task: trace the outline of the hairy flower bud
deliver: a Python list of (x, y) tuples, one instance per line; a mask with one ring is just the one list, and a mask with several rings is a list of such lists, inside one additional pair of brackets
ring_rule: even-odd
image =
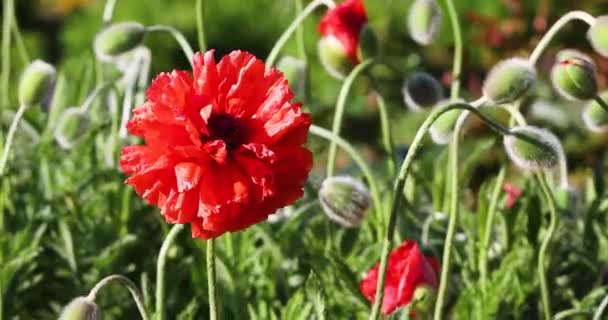
[(532, 87), (536, 79), (536, 71), (532, 65), (528, 60), (520, 58), (511, 58), (500, 62), (492, 68), (484, 82), (483, 87), (483, 92), (486, 97), (496, 104), (510, 103), (525, 95)]
[(440, 83), (433, 77), (429, 74), (424, 72), (415, 72), (408, 77), (405, 81), (402, 88), (402, 92), (405, 103), (410, 109), (415, 110), (435, 106), (443, 97), (443, 89)]
[(597, 85), (595, 75), (595, 66), (592, 60), (587, 56), (572, 50), (568, 50), (565, 52), (561, 52), (557, 56), (557, 60), (551, 71), (551, 78), (554, 88), (565, 98), (571, 100), (586, 100), (594, 98), (597, 93)]
[(359, 38), (357, 52), (358, 59), (361, 61), (371, 58), (375, 58), (379, 53), (379, 43), (376, 34), (369, 24), (365, 24), (362, 28), (359, 34)]
[(53, 89), (56, 73), (55, 67), (41, 60), (35, 60), (24, 70), (21, 76), (18, 88), (18, 100), (21, 105), (29, 106), (41, 103), (47, 98)]
[(71, 107), (65, 109), (58, 119), (55, 127), (54, 134), (55, 139), (60, 146), (65, 149), (70, 149), (84, 138), (90, 124), (90, 120), (88, 114), (79, 107)]
[(412, 299), (412, 311), (418, 316), (431, 314), (434, 309), (436, 299), (437, 295), (437, 289), (427, 284), (424, 284), (417, 287), (414, 292)]
[(587, 33), (587, 37), (591, 44), (591, 45), (596, 52), (604, 57), (608, 57), (608, 15), (596, 17), (594, 24), (588, 29)]
[(554, 134), (547, 130), (532, 126), (519, 126), (510, 130), (512, 134), (505, 136), (504, 141), (505, 148), (510, 159), (518, 166), (524, 169), (531, 170), (536, 170), (549, 169), (557, 165), (559, 160), (559, 155), (562, 149), (560, 141)]
[(142, 43), (145, 33), (145, 27), (139, 23), (135, 22), (120, 22), (109, 26), (97, 34), (94, 43), (94, 50), (97, 56), (101, 58), (110, 59), (132, 50), (137, 47)]
[(99, 311), (97, 305), (91, 300), (85, 297), (78, 297), (73, 300), (66, 306), (64, 308), (58, 320), (95, 320), (99, 319)]
[[(430, 135), (433, 141), (437, 144), (444, 145), (450, 142), (455, 125), (459, 117), (463, 110), (454, 109), (446, 112), (439, 117), (435, 121), (432, 125), (429, 130)], [(438, 107), (442, 107), (450, 103), (449, 99), (438, 103)]]
[[(608, 132), (608, 111), (601, 106), (597, 101), (591, 101), (584, 109), (582, 117), (585, 124), (588, 129), (593, 132), (598, 133), (603, 133)], [(608, 101), (608, 91), (601, 93), (599, 98), (604, 101)]]
[(326, 36), (321, 38), (318, 44), (318, 49), (320, 61), (325, 70), (333, 77), (337, 79), (343, 79), (350, 71), (353, 67), (353, 64), (348, 56), (344, 47), (340, 41), (334, 36)]
[(307, 68), (306, 62), (300, 59), (290, 56), (283, 56), (278, 62), (276, 68), (282, 72), (287, 79), (290, 87), (293, 91), (296, 96), (301, 96), (305, 93), (307, 86), (308, 79)]
[(415, 0), (410, 7), (408, 18), (408, 28), (410, 36), (418, 43), (422, 45), (428, 45), (434, 40), (440, 28), (441, 20), (441, 11), (438, 4), (435, 0)]
[(319, 197), (322, 208), (328, 217), (333, 221), (345, 227), (354, 227), (360, 225), (366, 216), (372, 202), (370, 192), (366, 186), (358, 180), (351, 177), (343, 176), (331, 177), (324, 180), (319, 191)]

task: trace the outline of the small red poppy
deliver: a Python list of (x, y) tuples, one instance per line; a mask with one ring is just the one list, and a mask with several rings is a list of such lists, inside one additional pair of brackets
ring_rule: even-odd
[(522, 191), (518, 188), (509, 183), (504, 183), (503, 186), (503, 190), (505, 191), (506, 195), (505, 206), (507, 209), (511, 209), (515, 204), (518, 198), (522, 195)]
[(145, 144), (123, 147), (120, 166), (129, 177), (126, 182), (149, 203), (158, 206), (167, 223), (190, 223), (193, 237), (210, 239), (229, 231), (237, 231), (264, 220), (278, 209), (294, 202), (303, 194), (302, 188), (312, 166), (312, 154), (304, 147), (311, 122), (310, 115), (301, 111), (301, 104), (291, 102), (293, 95), (284, 76), (275, 69), (266, 69), (264, 63), (251, 54), (243, 51), (231, 52), (216, 63), (213, 50), (204, 54), (198, 53), (193, 57), (193, 73), (176, 70), (158, 75), (147, 91), (148, 100), (134, 111), (134, 115), (127, 125), (129, 132), (143, 138)]
[(360, 32), (368, 20), (362, 0), (346, 0), (335, 7), (327, 11), (325, 16), (322, 19), (318, 27), (318, 31), (323, 37), (327, 37), (331, 36), (336, 38), (339, 43), (343, 46), (346, 54), (354, 65), (360, 62), (357, 56), (357, 50)]
[[(438, 281), (439, 263), (434, 259), (423, 255), (415, 241), (407, 240), (400, 246), (392, 251), (389, 256), (382, 306), (381, 310), (383, 314), (388, 315), (392, 313), (397, 309), (405, 306), (409, 304), (417, 287), (423, 285), (427, 285), (434, 288), (438, 287)], [(372, 303), (375, 301), (376, 289), (378, 279), (379, 267), (379, 262), (366, 275), (360, 284), (360, 289), (364, 296)]]

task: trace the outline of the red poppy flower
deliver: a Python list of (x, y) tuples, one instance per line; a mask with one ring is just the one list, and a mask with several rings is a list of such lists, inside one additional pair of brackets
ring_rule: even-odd
[(361, 30), (368, 20), (362, 0), (346, 0), (332, 9), (328, 10), (326, 14), (322, 19), (318, 27), (318, 32), (324, 37), (334, 37), (343, 47), (346, 54), (354, 65), (360, 62), (357, 56), (357, 51), (359, 36)]
[(506, 195), (505, 207), (510, 210), (515, 204), (518, 198), (522, 195), (522, 191), (518, 188), (514, 186), (509, 183), (504, 183), (503, 186), (503, 190), (505, 191)]
[(291, 103), (293, 95), (284, 76), (275, 69), (266, 69), (263, 62), (247, 52), (233, 51), (216, 63), (213, 50), (204, 54), (198, 53), (193, 57), (193, 73), (175, 70), (170, 73), (161, 73), (152, 83), (147, 92), (148, 101), (134, 110), (134, 115), (127, 125), (129, 132), (143, 138), (145, 145), (127, 146), (122, 149), (121, 168), (129, 176), (126, 182), (149, 203), (157, 206), (168, 223), (191, 223), (193, 236), (207, 239), (216, 237), (228, 231), (237, 231), (264, 220), (278, 209), (292, 203), (303, 195), (302, 188), (312, 166), (312, 154), (304, 148), (310, 124), (310, 115), (301, 111), (301, 103)]
[[(392, 313), (398, 308), (405, 306), (409, 304), (417, 287), (423, 285), (427, 285), (434, 288), (438, 287), (438, 280), (439, 264), (433, 258), (424, 256), (415, 241), (407, 240), (400, 246), (391, 252), (389, 256), (382, 306), (381, 310), (383, 314), (388, 315)], [(379, 267), (379, 263), (369, 271), (360, 284), (360, 289), (364, 296), (373, 303), (375, 300), (376, 288), (378, 279)]]

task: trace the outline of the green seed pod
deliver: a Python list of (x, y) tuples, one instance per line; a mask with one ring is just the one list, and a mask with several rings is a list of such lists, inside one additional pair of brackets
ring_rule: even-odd
[(318, 49), (320, 61), (325, 70), (333, 77), (337, 79), (343, 79), (350, 71), (354, 66), (347, 55), (343, 46), (334, 36), (325, 36), (318, 42)]
[(492, 68), (483, 84), (483, 94), (493, 102), (497, 104), (511, 103), (528, 93), (532, 87), (536, 79), (536, 72), (533, 66), (526, 59), (518, 58), (512, 58), (500, 62)]
[(504, 145), (510, 159), (518, 166), (523, 169), (537, 171), (535, 170), (549, 169), (555, 167), (558, 163), (562, 149), (560, 141), (554, 134), (547, 130), (532, 126), (520, 126), (511, 129), (511, 134), (504, 137)]
[(375, 58), (379, 53), (379, 43), (376, 34), (369, 24), (365, 24), (362, 28), (359, 34), (359, 39), (357, 51), (357, 58), (361, 61), (371, 58)]
[(408, 28), (410, 36), (418, 43), (422, 45), (429, 45), (436, 37), (440, 28), (441, 20), (441, 11), (439, 6), (435, 0), (415, 0), (412, 4), (409, 10), (408, 21)]
[(345, 227), (354, 227), (360, 225), (366, 216), (371, 205), (372, 201), (370, 192), (364, 184), (354, 178), (345, 176), (338, 176), (336, 177), (330, 177), (324, 180), (319, 191), (319, 198), (322, 208), (329, 219)]
[(567, 99), (576, 101), (579, 100), (588, 100), (594, 98), (597, 94), (597, 86), (595, 74), (595, 66), (592, 60), (584, 54), (577, 54), (573, 49), (566, 52), (558, 54), (558, 58), (551, 72), (551, 78), (553, 85), (560, 95)]
[[(601, 106), (597, 101), (591, 101), (584, 109), (582, 117), (585, 124), (588, 129), (593, 132), (598, 133), (604, 133), (608, 132), (608, 111)], [(599, 98), (604, 101), (608, 101), (608, 91), (606, 91), (601, 94)]]
[(99, 319), (99, 311), (97, 306), (94, 302), (89, 299), (85, 297), (78, 297), (71, 301), (63, 310), (58, 320), (95, 320)]
[(124, 53), (128, 52), (142, 44), (145, 33), (145, 27), (137, 22), (121, 22), (109, 26), (97, 34), (94, 43), (94, 50), (97, 56), (103, 59), (111, 59)]
[(402, 88), (402, 92), (405, 103), (411, 110), (418, 110), (436, 105), (443, 97), (443, 89), (441, 85), (437, 80), (427, 73), (423, 72), (415, 72), (408, 77), (405, 81)]
[(608, 16), (604, 15), (596, 18), (594, 24), (588, 29), (587, 33), (587, 37), (591, 44), (594, 50), (599, 54), (604, 57), (608, 57)]
[(276, 68), (282, 72), (287, 79), (290, 87), (293, 91), (296, 96), (302, 97), (305, 93), (306, 89), (308, 85), (308, 75), (306, 62), (300, 59), (290, 56), (283, 56), (278, 62)]
[(412, 311), (416, 312), (417, 317), (424, 315), (432, 314), (435, 305), (437, 294), (437, 290), (431, 286), (424, 284), (426, 285), (421, 285), (416, 288), (412, 297), (411, 304), (412, 302)]
[(18, 88), (18, 100), (21, 105), (29, 106), (41, 103), (50, 95), (53, 88), (56, 74), (55, 67), (41, 60), (35, 60), (23, 71)]

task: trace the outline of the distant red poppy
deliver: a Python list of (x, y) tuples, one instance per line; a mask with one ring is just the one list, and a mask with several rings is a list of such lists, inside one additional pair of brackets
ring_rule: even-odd
[[(434, 259), (423, 255), (415, 241), (407, 240), (390, 253), (388, 263), (382, 306), (381, 310), (383, 314), (388, 315), (392, 313), (397, 309), (405, 306), (409, 304), (417, 287), (424, 284), (437, 289), (438, 283), (439, 263)], [(366, 275), (360, 284), (360, 289), (364, 296), (373, 303), (375, 300), (376, 288), (378, 279), (379, 267), (379, 262)]]
[(346, 54), (354, 65), (360, 62), (357, 56), (357, 50), (360, 32), (368, 20), (362, 0), (346, 0), (335, 7), (327, 11), (326, 15), (322, 19), (318, 27), (318, 32), (324, 37), (334, 37), (344, 48)]
[(168, 223), (190, 223), (193, 237), (214, 238), (228, 231), (237, 231), (264, 220), (278, 209), (292, 203), (303, 195), (302, 188), (312, 166), (312, 154), (304, 146), (310, 124), (310, 115), (301, 111), (301, 104), (291, 102), (293, 95), (284, 76), (276, 69), (267, 69), (262, 61), (247, 52), (235, 51), (225, 56), (216, 64), (213, 50), (204, 54), (198, 53), (193, 58), (193, 74), (176, 70), (158, 75), (147, 91), (148, 100), (134, 111), (134, 115), (127, 125), (129, 132), (144, 139), (145, 144), (123, 147), (121, 157), (121, 168), (129, 176), (126, 182), (149, 203), (157, 206)]
[(505, 192), (506, 196), (505, 207), (508, 209), (512, 208), (515, 204), (518, 198), (522, 195), (522, 190), (514, 186), (509, 183), (504, 183), (503, 185), (503, 189)]

